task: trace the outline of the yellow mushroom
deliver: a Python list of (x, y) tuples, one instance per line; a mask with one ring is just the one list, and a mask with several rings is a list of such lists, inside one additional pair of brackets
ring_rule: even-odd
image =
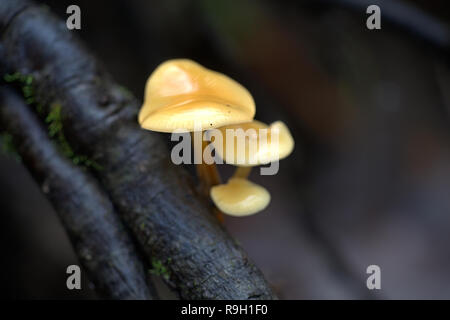
[[(216, 155), (223, 159), (226, 163), (239, 166), (234, 176), (243, 177), (247, 177), (252, 167), (280, 160), (288, 156), (292, 151), (295, 145), (294, 140), (287, 126), (281, 121), (274, 122), (270, 126), (259, 121), (255, 120), (251, 122), (226, 126), (219, 128), (223, 139), (222, 144), (215, 141), (212, 143), (215, 149)], [(226, 132), (234, 133), (231, 135)]]
[(266, 189), (247, 180), (247, 178), (250, 173), (252, 166), (270, 163), (287, 157), (292, 151), (294, 147), (294, 140), (287, 126), (282, 121), (276, 121), (269, 126), (259, 121), (254, 121), (246, 123), (226, 126), (219, 128), (223, 141), (215, 140), (212, 143), (215, 149), (216, 155), (222, 158), (226, 163), (238, 166), (234, 174), (226, 184), (214, 186), (211, 190), (210, 194), (213, 201), (217, 207), (227, 214), (237, 216), (243, 216), (256, 213), (264, 209), (270, 201), (270, 196)]
[(220, 73), (207, 69), (195, 62), (187, 59), (177, 59), (167, 61), (158, 66), (148, 79), (145, 90), (145, 100), (138, 117), (140, 125), (145, 129), (162, 132), (173, 132), (176, 128), (190, 132), (199, 130), (196, 126), (200, 126), (202, 131), (223, 126), (251, 121), (255, 113), (255, 103), (250, 93), (241, 85), (232, 79)]
[[(144, 101), (138, 116), (139, 123), (143, 129), (161, 132), (197, 132), (201, 135), (204, 130), (251, 121), (255, 113), (255, 103), (250, 93), (241, 85), (232, 79), (220, 73), (208, 69), (193, 61), (186, 59), (174, 59), (165, 62), (158, 66), (148, 79), (146, 84)], [(202, 164), (197, 164), (197, 173), (203, 184), (205, 194), (209, 194), (210, 186), (221, 183), (215, 164), (209, 165), (204, 163), (202, 158)], [(194, 142), (194, 152), (203, 155), (203, 150), (207, 144), (202, 140), (202, 146), (197, 148)]]
[(232, 178), (225, 184), (215, 186), (211, 188), (211, 198), (218, 208), (223, 212), (229, 215), (241, 217), (254, 214), (266, 208), (270, 201), (270, 194), (266, 189), (243, 178)]

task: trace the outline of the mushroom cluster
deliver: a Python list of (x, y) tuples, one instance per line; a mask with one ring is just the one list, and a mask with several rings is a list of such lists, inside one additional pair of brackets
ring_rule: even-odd
[[(138, 120), (143, 129), (161, 132), (191, 132), (192, 136), (200, 133), (202, 140), (200, 147), (193, 143), (194, 152), (202, 155), (200, 163), (196, 165), (198, 177), (202, 184), (202, 189), (205, 194), (209, 195), (216, 206), (223, 213), (234, 216), (247, 216), (258, 212), (266, 208), (270, 201), (270, 194), (265, 188), (247, 180), (252, 167), (277, 161), (289, 155), (294, 147), (294, 141), (286, 125), (281, 120), (268, 125), (253, 119), (255, 114), (255, 104), (252, 96), (244, 87), (232, 79), (220, 73), (208, 69), (189, 59), (175, 59), (161, 63), (150, 76), (146, 84), (144, 102), (139, 113)], [(221, 184), (215, 163), (207, 164), (203, 161), (204, 150), (209, 146), (204, 140), (204, 136), (211, 140), (211, 145), (215, 151), (215, 155), (226, 163), (237, 166), (236, 171), (226, 184)], [(216, 129), (223, 139), (208, 138), (208, 133)], [(243, 146), (239, 141), (239, 134), (245, 134)], [(231, 131), (233, 135), (227, 135)]]

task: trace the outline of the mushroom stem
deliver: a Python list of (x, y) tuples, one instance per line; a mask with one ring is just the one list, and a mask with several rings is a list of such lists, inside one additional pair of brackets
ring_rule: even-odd
[[(205, 197), (209, 197), (210, 191), (213, 186), (221, 184), (221, 180), (215, 163), (207, 164), (203, 162), (203, 154), (205, 149), (208, 145), (206, 141), (203, 140), (203, 130), (201, 133), (202, 141), (200, 151), (195, 141), (195, 136), (196, 132), (191, 132), (191, 136), (194, 153), (194, 159), (197, 152), (201, 151), (201, 163), (196, 164), (196, 170), (198, 178), (200, 182), (200, 188), (201, 192)], [(224, 216), (222, 212), (218, 208), (214, 208), (214, 214), (218, 220), (222, 223), (224, 222)]]
[[(205, 176), (204, 178), (206, 182), (206, 188), (207, 186), (206, 194), (209, 195), (209, 191), (212, 186), (216, 185), (221, 184), (221, 179), (214, 161), (212, 164), (209, 164), (203, 163), (203, 156), (204, 150), (208, 147), (208, 143), (202, 139), (202, 164), (201, 164), (204, 168)], [(203, 136), (203, 131), (202, 133), (202, 138)]]
[(205, 149), (208, 145), (206, 141), (203, 141), (203, 132), (201, 132), (202, 140), (201, 149), (199, 150), (197, 145), (194, 140), (196, 132), (192, 132), (191, 135), (192, 139), (192, 143), (194, 150), (194, 155), (201, 151), (201, 163), (196, 164), (196, 169), (197, 175), (201, 183), (202, 193), (207, 196), (209, 196), (209, 191), (212, 186), (216, 185), (221, 184), (221, 180), (215, 163), (207, 164), (203, 162), (203, 154)]
[(248, 178), (249, 175), (252, 169), (252, 167), (250, 166), (238, 166), (233, 175), (232, 178), (241, 178), (245, 179)]

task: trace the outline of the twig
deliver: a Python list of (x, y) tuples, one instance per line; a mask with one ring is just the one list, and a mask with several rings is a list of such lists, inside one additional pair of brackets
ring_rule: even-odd
[(61, 114), (66, 137), (76, 150), (88, 155), (104, 168), (96, 173), (115, 206), (134, 234), (148, 259), (154, 265), (163, 266), (164, 278), (168, 284), (177, 289), (182, 298), (203, 299), (266, 299), (275, 297), (262, 274), (248, 258), (242, 249), (217, 222), (210, 210), (194, 192), (189, 178), (183, 169), (172, 164), (164, 142), (159, 135), (141, 130), (138, 125), (136, 117), (138, 105), (135, 99), (121, 90), (97, 64), (71, 32), (49, 12), (33, 4), (21, 10), (22, 0), (5, 0), (0, 3), (0, 29), (5, 30), (1, 36), (3, 59), (9, 70), (32, 75), (36, 86), (36, 99), (46, 105), (57, 102), (61, 104)]
[(146, 283), (146, 277), (143, 264), (138, 255), (130, 237), (122, 224), (106, 194), (99, 188), (98, 184), (90, 175), (74, 165), (60, 154), (40, 124), (37, 118), (19, 96), (9, 88), (0, 87), (0, 118), (5, 129), (13, 135), (21, 156), (37, 181), (42, 185), (44, 193), (49, 197), (69, 235), (77, 255), (96, 287), (97, 292), (106, 298), (119, 299), (149, 299), (153, 297)]

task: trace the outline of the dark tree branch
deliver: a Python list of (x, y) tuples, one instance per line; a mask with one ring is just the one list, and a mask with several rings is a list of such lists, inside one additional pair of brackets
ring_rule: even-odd
[(169, 284), (177, 289), (182, 298), (205, 299), (265, 299), (275, 297), (262, 274), (248, 258), (242, 249), (219, 224), (204, 203), (194, 192), (189, 178), (183, 169), (170, 163), (169, 153), (160, 135), (139, 129), (136, 117), (139, 105), (135, 99), (121, 90), (87, 52), (71, 32), (48, 11), (34, 5), (23, 7), (24, 1), (12, 0), (3, 0), (0, 5), (1, 52), (4, 64), (9, 70), (33, 75), (38, 100), (48, 105), (56, 101), (62, 105), (64, 131), (69, 141), (77, 150), (89, 155), (104, 168), (96, 174), (118, 211), (131, 229), (149, 260), (164, 265), (168, 271), (166, 278)]
[(378, 5), (382, 11), (382, 17), (383, 21), (387, 21), (395, 25), (417, 37), (421, 38), (432, 45), (444, 51), (444, 53), (448, 53), (450, 49), (450, 32), (447, 24), (415, 6), (407, 1), (397, 0), (313, 0), (309, 0), (305, 2), (315, 5), (322, 3), (328, 5), (341, 6), (364, 14), (369, 5)]
[(8, 88), (0, 87), (0, 119), (4, 128), (13, 135), (19, 146), (19, 152), (36, 180), (43, 186), (44, 191), (52, 203), (68, 233), (76, 253), (96, 287), (97, 291), (105, 298), (120, 299), (148, 299), (152, 297), (146, 283), (146, 277), (143, 265), (138, 256), (131, 239), (114, 210), (111, 202), (92, 177), (60, 154), (55, 146), (48, 137), (47, 131), (42, 128), (37, 117), (31, 112), (29, 108), (15, 92)]

